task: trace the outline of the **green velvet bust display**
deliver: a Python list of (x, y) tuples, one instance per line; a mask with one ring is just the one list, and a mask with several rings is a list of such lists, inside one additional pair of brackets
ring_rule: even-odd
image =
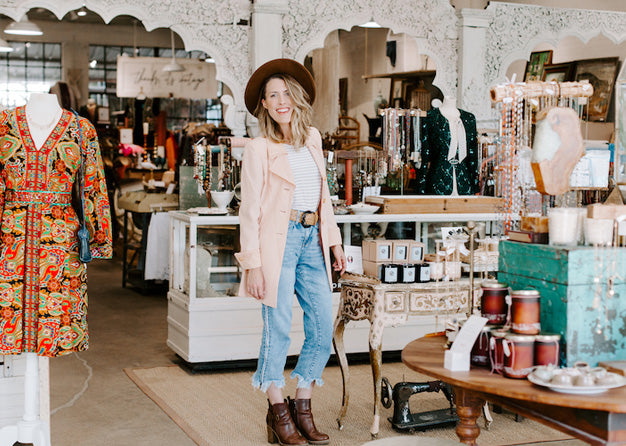
[[(448, 153), (451, 139), (450, 126), (447, 118), (443, 116), (440, 110), (436, 108), (428, 112), (427, 116), (422, 122), (422, 164), (416, 173), (417, 179), (417, 193), (429, 195), (450, 195), (453, 191), (453, 167), (448, 158)], [(456, 172), (457, 190), (459, 195), (472, 195), (479, 192), (478, 155), (476, 120), (474, 114), (459, 109), (461, 121), (465, 130), (466, 140), (466, 157), (456, 165)]]

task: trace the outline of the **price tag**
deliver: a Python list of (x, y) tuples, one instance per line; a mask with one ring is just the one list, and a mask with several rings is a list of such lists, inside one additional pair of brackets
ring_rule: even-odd
[(333, 151), (329, 151), (328, 154), (328, 162), (331, 163), (333, 162), (334, 153)]

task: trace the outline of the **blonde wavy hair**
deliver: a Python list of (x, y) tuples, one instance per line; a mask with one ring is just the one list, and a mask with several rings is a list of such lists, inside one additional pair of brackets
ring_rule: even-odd
[(304, 89), (292, 76), (285, 74), (275, 74), (266, 79), (261, 88), (261, 93), (254, 113), (258, 120), (261, 132), (264, 136), (275, 142), (283, 143), (286, 142), (279, 125), (270, 115), (268, 111), (263, 105), (262, 100), (265, 99), (266, 91), (266, 86), (271, 79), (282, 79), (285, 83), (291, 99), (293, 108), (290, 123), (292, 135), (292, 143), (296, 149), (304, 146), (308, 137), (310, 127), (312, 123), (312, 108), (308, 94)]

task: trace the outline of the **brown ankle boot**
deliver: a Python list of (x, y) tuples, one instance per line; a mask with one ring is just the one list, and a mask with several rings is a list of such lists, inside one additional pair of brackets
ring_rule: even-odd
[(300, 435), (290, 414), (287, 400), (282, 403), (272, 404), (268, 401), (269, 406), (266, 420), (267, 424), (268, 442), (273, 444), (278, 443), (281, 445), (305, 445), (308, 443), (306, 439)]
[(327, 434), (319, 432), (316, 427), (313, 418), (311, 410), (311, 399), (297, 399), (293, 400), (289, 399), (289, 407), (291, 414), (296, 426), (304, 437), (313, 445), (325, 445), (329, 443), (329, 437)]

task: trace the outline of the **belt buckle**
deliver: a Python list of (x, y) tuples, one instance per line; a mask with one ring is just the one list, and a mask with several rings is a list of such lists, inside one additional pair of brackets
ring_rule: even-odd
[(314, 212), (310, 211), (303, 211), (300, 218), (300, 223), (301, 223), (303, 227), (307, 228), (312, 226), (314, 225), (306, 223), (305, 218), (306, 220), (307, 215), (312, 214), (314, 214)]

